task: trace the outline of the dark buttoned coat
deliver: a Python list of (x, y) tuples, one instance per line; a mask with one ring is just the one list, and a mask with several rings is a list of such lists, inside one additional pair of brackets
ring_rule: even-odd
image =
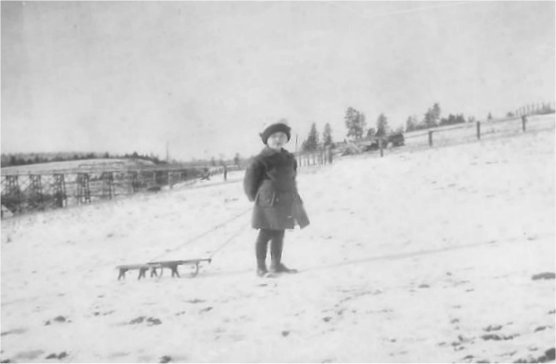
[(259, 229), (270, 229), (274, 230), (293, 229), (297, 223), (302, 229), (310, 223), (296, 186), (297, 163), (293, 154), (283, 149), (279, 151), (266, 147), (251, 162), (246, 171), (244, 178), (244, 190), (249, 200), (254, 202), (254, 206), (252, 218), (252, 227)]

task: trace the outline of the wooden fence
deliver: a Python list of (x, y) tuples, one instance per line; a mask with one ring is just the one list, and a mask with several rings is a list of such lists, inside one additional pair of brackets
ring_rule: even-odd
[(333, 162), (333, 154), (332, 149), (328, 148), (320, 150), (311, 152), (302, 152), (296, 153), (296, 158), (299, 169), (304, 169), (308, 167), (317, 167), (334, 163)]
[(394, 153), (454, 145), (498, 138), (522, 134), (528, 132), (536, 132), (546, 130), (554, 130), (555, 122), (554, 114), (547, 115), (535, 115), (518, 117), (514, 117), (502, 119), (458, 124), (411, 132), (404, 134), (404, 146), (397, 148), (390, 146), (382, 145), (377, 154), (382, 157), (386, 153)]
[(177, 184), (191, 182), (203, 175), (201, 170), (164, 168), (146, 168), (131, 170), (77, 169), (35, 173), (13, 172), (1, 176), (1, 190), (2, 218), (6, 214), (17, 214), (35, 210), (43, 210), (55, 208), (60, 208), (72, 205), (88, 204), (100, 200), (110, 200), (118, 196), (129, 195), (145, 191), (158, 191), (165, 186), (171, 188)]
[(522, 106), (515, 111), (514, 115), (518, 117), (525, 116), (529, 116), (543, 114), (547, 114), (554, 113), (556, 107), (556, 103), (553, 101), (548, 103), (534, 103)]

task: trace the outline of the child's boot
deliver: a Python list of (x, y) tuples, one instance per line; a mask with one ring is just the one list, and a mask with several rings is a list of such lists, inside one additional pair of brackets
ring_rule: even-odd
[(297, 271), (298, 270), (289, 268), (282, 263), (277, 262), (273, 262), (270, 267), (270, 272), (273, 273), (297, 273)]
[(271, 258), (270, 273), (294, 273), (298, 270), (287, 268), (281, 261), (283, 245), (283, 235), (282, 238), (274, 239), (272, 240), (271, 249)]
[(266, 265), (264, 261), (258, 261), (257, 268), (257, 275), (260, 277), (262, 277), (268, 274), (268, 271)]

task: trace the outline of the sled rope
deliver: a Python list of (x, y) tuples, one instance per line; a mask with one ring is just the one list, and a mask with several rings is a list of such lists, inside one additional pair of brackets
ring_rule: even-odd
[(244, 225), (246, 226), (243, 226), (234, 234), (227, 239), (224, 243), (219, 246), (209, 255), (208, 259), (212, 260), (212, 259), (216, 253), (222, 249), (228, 244), (231, 242), (238, 236), (245, 231), (246, 228), (250, 226), (248, 225)]
[[(167, 250), (163, 253), (151, 259), (151, 261), (159, 260), (160, 258), (169, 253), (173, 252), (182, 248), (198, 240), (223, 227), (233, 221), (244, 215), (252, 209), (250, 208), (246, 210), (221, 223), (202, 233), (173, 248)], [(220, 250), (223, 246), (229, 243), (234, 236), (239, 235), (239, 232), (233, 235), (233, 237), (229, 239), (220, 247), (218, 247), (216, 251)]]

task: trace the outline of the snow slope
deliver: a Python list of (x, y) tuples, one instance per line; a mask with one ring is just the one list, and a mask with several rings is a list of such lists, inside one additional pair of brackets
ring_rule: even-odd
[[(312, 223), (308, 228), (286, 233), (284, 263), (302, 270), (299, 274), (264, 280), (255, 276), (254, 251), (255, 231), (249, 227), (250, 207), (239, 181), (192, 189), (184, 188), (107, 203), (67, 209), (9, 219), (2, 222), (1, 359), (19, 362), (65, 361), (70, 362), (411, 362), (506, 362), (538, 360), (554, 347), (554, 279), (532, 279), (535, 274), (554, 272), (554, 131), (545, 131), (449, 147), (388, 155), (385, 159), (362, 156), (339, 159), (333, 165), (299, 174), (298, 184)], [(207, 257), (216, 252), (212, 264), (203, 266), (197, 278), (190, 278), (182, 266), (182, 278), (160, 277), (137, 281), (135, 271), (119, 282), (115, 265), (159, 260)], [(210, 234), (204, 233), (233, 218)]]

